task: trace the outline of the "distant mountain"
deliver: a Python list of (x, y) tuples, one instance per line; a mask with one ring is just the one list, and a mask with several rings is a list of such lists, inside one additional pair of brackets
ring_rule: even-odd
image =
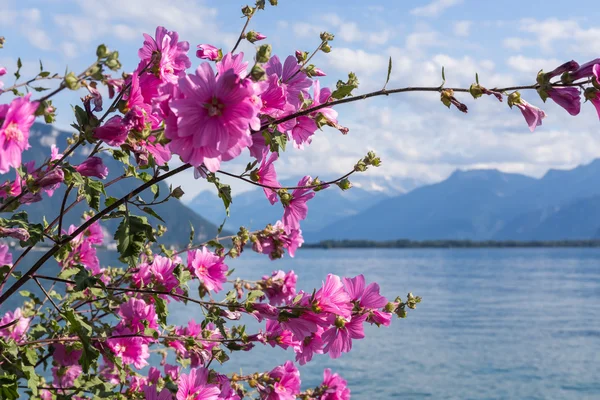
[[(302, 228), (306, 237), (312, 231), (316, 231), (339, 219), (355, 215), (383, 198), (388, 198), (384, 193), (369, 191), (356, 187), (344, 192), (335, 186), (318, 193), (310, 202), (308, 218), (302, 224)], [(245, 226), (252, 230), (264, 228), (268, 223), (274, 223), (282, 218), (283, 210), (280, 202), (272, 206), (265, 197), (263, 190), (253, 190), (234, 196), (230, 209), (230, 216), (224, 228), (237, 231), (240, 226)], [(195, 197), (187, 206), (205, 217), (211, 222), (219, 225), (224, 221), (226, 214), (221, 201), (214, 192), (204, 191)], [(295, 186), (299, 179), (292, 179), (281, 182), (283, 186)]]
[[(166, 224), (136, 209), (131, 210), (134, 214), (145, 215), (156, 224), (166, 225), (167, 233), (160, 239), (161, 243), (170, 244), (184, 244), (189, 241), (190, 225), (191, 223), (194, 227), (197, 240), (215, 237), (218, 228), (177, 200), (172, 199), (167, 202), (152, 208), (165, 220)], [(48, 158), (50, 153), (50, 145), (54, 143), (63, 151), (66, 147), (66, 140), (70, 135), (65, 132), (58, 131), (51, 126), (42, 124), (34, 124), (31, 131), (30, 140), (31, 148), (23, 153), (24, 162), (35, 160), (37, 164)], [(64, 194), (64, 188), (60, 188), (51, 198), (44, 194), (43, 201), (22, 207), (30, 216), (30, 220), (41, 221), (43, 216), (46, 216), (47, 221), (51, 221), (58, 215)], [(139, 181), (134, 182), (133, 179), (127, 179), (116, 183), (107, 189), (108, 195), (119, 198), (127, 194), (134, 187), (139, 186)], [(65, 216), (63, 226), (67, 227), (71, 224), (77, 225), (81, 223), (81, 215), (87, 208), (85, 202), (76, 207)], [(102, 155), (105, 164), (109, 170), (109, 175), (105, 183), (122, 174), (123, 166), (108, 155)], [(81, 162), (90, 151), (89, 145), (73, 155), (74, 163)], [(115, 219), (101, 222), (112, 235), (116, 229), (120, 220)], [(166, 195), (168, 192), (168, 185), (161, 181), (160, 186), (160, 193)], [(152, 198), (152, 193), (148, 190), (140, 195), (149, 202)], [(75, 193), (71, 193), (68, 204), (75, 198)]]
[(540, 180), (516, 174), (509, 174), (494, 170), (457, 171), (443, 182), (418, 188), (407, 194), (387, 199), (352, 217), (339, 220), (311, 236), (310, 241), (333, 239), (356, 239), (389, 240), (404, 238), (415, 240), (453, 239), (489, 240), (544, 240), (583, 239), (600, 237), (600, 160), (569, 170), (551, 170)]

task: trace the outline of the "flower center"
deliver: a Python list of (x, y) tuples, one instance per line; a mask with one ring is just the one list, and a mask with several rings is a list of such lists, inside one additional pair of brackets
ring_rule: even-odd
[(18, 142), (24, 141), (23, 140), (24, 136), (17, 123), (16, 122), (12, 122), (7, 126), (5, 130), (5, 134), (6, 140), (14, 140)]
[(201, 264), (197, 269), (199, 274), (202, 275), (206, 275), (208, 270), (208, 269), (205, 265)]
[(225, 106), (221, 103), (219, 101), (216, 97), (213, 97), (211, 103), (205, 103), (204, 106), (207, 110), (210, 117), (213, 117), (222, 115), (222, 111), (224, 107)]

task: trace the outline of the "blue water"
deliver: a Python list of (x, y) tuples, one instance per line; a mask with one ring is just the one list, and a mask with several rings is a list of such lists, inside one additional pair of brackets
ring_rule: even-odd
[[(328, 272), (350, 277), (363, 272), (367, 280), (381, 283), (383, 294), (390, 298), (412, 292), (423, 297), (423, 302), (403, 320), (395, 319), (390, 328), (367, 327), (365, 339), (353, 342), (353, 351), (334, 361), (326, 355), (317, 355), (310, 364), (300, 368), (304, 387), (314, 386), (321, 382), (323, 368), (331, 368), (347, 379), (354, 399), (571, 399), (600, 398), (600, 249), (513, 249), (353, 250), (307, 250), (299, 252), (296, 258), (270, 262), (260, 255), (246, 255), (230, 264), (242, 278), (253, 279), (276, 268), (295, 270), (299, 276), (298, 287), (307, 290), (318, 287)], [(293, 350), (268, 349), (234, 354), (224, 370), (244, 373), (266, 370), (293, 357)], [(190, 309), (182, 309), (174, 313), (175, 320), (182, 323), (190, 317)]]
[[(367, 326), (365, 339), (353, 342), (353, 351), (334, 361), (326, 355), (316, 355), (312, 362), (300, 368), (304, 388), (314, 387), (321, 382), (323, 368), (330, 368), (347, 379), (355, 399), (600, 399), (600, 249), (477, 249), (371, 250), (349, 249), (345, 250), (301, 250), (295, 258), (271, 262), (264, 256), (248, 252), (238, 259), (229, 262), (230, 268), (236, 268), (234, 275), (249, 279), (257, 279), (275, 269), (295, 270), (299, 277), (298, 287), (307, 291), (319, 286), (328, 272), (350, 277), (363, 272), (368, 281), (379, 281), (384, 295), (391, 299), (410, 291), (423, 297), (423, 302), (404, 319), (394, 319), (391, 328)], [(265, 346), (246, 353), (235, 352), (221, 370), (227, 372), (243, 372), (266, 371), (294, 357), (293, 350), (284, 351)], [(190, 318), (202, 320), (202, 313), (195, 305), (185, 306), (172, 301), (168, 323), (185, 325)], [(102, 265), (117, 265), (114, 253), (101, 253)], [(39, 273), (51, 273), (52, 268), (46, 265)]]

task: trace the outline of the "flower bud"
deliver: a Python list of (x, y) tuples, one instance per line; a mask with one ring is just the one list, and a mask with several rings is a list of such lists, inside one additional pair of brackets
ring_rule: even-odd
[(326, 32), (322, 32), (320, 35), (320, 39), (325, 42), (334, 40), (334, 36), (335, 37), (333, 34)]
[(0, 36), (0, 49), (4, 47), (3, 46), (5, 42), (5, 37)]
[(65, 76), (64, 81), (65, 87), (66, 87), (71, 90), (76, 90), (80, 88), (80, 85), (79, 80), (76, 75), (72, 72), (70, 72)]
[(258, 169), (254, 169), (251, 173), (250, 175), (250, 179), (255, 182), (258, 182), (260, 180), (260, 176), (258, 172)]
[(278, 0), (269, 0), (269, 3), (273, 6), (277, 6), (278, 4)]
[(48, 188), (55, 185), (64, 182), (64, 173), (61, 168), (55, 167), (44, 175), (36, 180), (35, 183), (38, 186), (43, 189)]
[(255, 9), (247, 5), (248, 6), (243, 7), (242, 10), (242, 14), (247, 17), (253, 16)]
[(201, 59), (206, 59), (212, 61), (218, 61), (222, 59), (222, 50), (215, 47), (209, 44), (201, 44), (197, 45), (198, 51), (197, 49), (196, 56)]
[(295, 55), (298, 62), (299, 63), (305, 62), (308, 56), (308, 52), (304, 51), (296, 50)]
[(98, 58), (103, 58), (107, 57), (108, 53), (108, 50), (106, 46), (107, 45), (101, 44), (97, 47), (96, 54)]
[(105, 179), (108, 174), (108, 169), (103, 163), (102, 158), (94, 156), (87, 159), (75, 168), (77, 172), (83, 176), (90, 177), (96, 177), (100, 179)]
[(250, 73), (252, 80), (257, 82), (263, 80), (265, 76), (266, 72), (264, 68), (261, 65), (258, 64), (254, 65)]
[(321, 46), (321, 51), (323, 51), (325, 53), (330, 53), (331, 51), (331, 46), (328, 44), (323, 44), (325, 45)]
[(93, 134), (95, 138), (105, 141), (108, 144), (112, 146), (118, 146), (124, 143), (127, 138), (129, 131), (128, 127), (124, 124), (122, 118), (119, 116), (115, 116), (110, 119), (103, 125), (94, 129), (94, 133)]
[(184, 192), (180, 186), (179, 186), (174, 189), (173, 190), (171, 194), (173, 198), (180, 199), (184, 194)]
[(271, 45), (265, 44), (266, 45), (261, 45), (258, 49), (256, 55), (256, 62), (259, 63), (265, 63), (269, 61), (271, 55), (271, 51), (272, 49)]
[(290, 206), (289, 205), (292, 199), (292, 195), (289, 193), (288, 193), (286, 189), (280, 189), (278, 192), (278, 194), (282, 203), (282, 205), (286, 206)]
[(258, 32), (254, 31), (250, 31), (246, 34), (246, 38), (250, 43), (254, 43), (258, 41), (266, 39), (266, 36)]
[(27, 230), (23, 228), (8, 228), (0, 227), (0, 237), (11, 237), (17, 239), (21, 241), (25, 241), (29, 240), (30, 236)]
[(349, 178), (344, 178), (344, 179), (336, 183), (339, 188), (345, 191), (345, 190), (349, 190), (352, 186), (351, 182), (347, 179)]

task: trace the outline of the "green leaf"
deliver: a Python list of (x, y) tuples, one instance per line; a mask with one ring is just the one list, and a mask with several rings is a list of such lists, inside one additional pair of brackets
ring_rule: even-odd
[(193, 244), (195, 236), (195, 230), (193, 225), (190, 220), (189, 225), (190, 223), (189, 247), (190, 245), (190, 248)]
[(221, 234), (222, 231), (227, 220), (227, 218), (225, 218), (222, 223), (219, 227), (217, 233), (217, 235)]
[(248, 302), (253, 302), (257, 299), (263, 296), (264, 296), (264, 292), (260, 290), (253, 290), (248, 293), (248, 296), (246, 300)]
[(70, 323), (69, 328), (70, 332), (78, 335), (82, 342), (82, 355), (80, 358), (79, 363), (82, 367), (84, 373), (88, 373), (90, 366), (95, 363), (99, 356), (99, 351), (92, 346), (88, 336), (92, 333), (92, 327), (85, 322), (83, 318), (79, 314), (75, 314), (73, 310), (69, 309), (63, 313), (66, 320)]
[(5, 374), (0, 376), (0, 398), (8, 400), (15, 400), (19, 398), (18, 387), (18, 380), (16, 375), (10, 374)]
[(147, 207), (143, 207), (141, 210), (150, 215), (158, 219), (164, 223), (166, 223), (151, 207), (145, 206)]
[(159, 295), (153, 295), (153, 297), (155, 301), (156, 310), (159, 322), (163, 325), (163, 326), (167, 324), (167, 312), (166, 301), (158, 296)]
[(58, 277), (62, 279), (68, 279), (79, 272), (80, 269), (75, 267), (70, 267), (72, 268), (67, 268), (62, 271), (61, 272)]
[(336, 90), (332, 93), (331, 97), (338, 100), (352, 95), (352, 91), (359, 87), (359, 82), (355, 74), (351, 72), (349, 73), (347, 82), (342, 82), (344, 81), (339, 80), (336, 85)]
[(100, 197), (102, 194), (106, 195), (103, 183), (99, 181), (85, 178), (85, 183), (82, 187), (83, 194), (87, 201), (90, 206), (97, 211), (99, 211), (100, 203)]
[(383, 89), (385, 89), (390, 79), (392, 68), (392, 59), (390, 55), (389, 61), (387, 75), (386, 81), (384, 85)]
[(38, 358), (38, 354), (37, 353), (33, 347), (27, 347), (25, 351), (25, 357), (30, 366), (34, 366), (37, 362)]
[(122, 220), (113, 238), (117, 241), (117, 249), (121, 255), (120, 260), (124, 262), (128, 262), (132, 265), (134, 265), (147, 239), (153, 240), (152, 227), (148, 222), (146, 217), (134, 216), (127, 216)]
[(21, 77), (20, 72), (21, 67), (22, 69), (22, 62), (20, 58), (18, 58), (17, 63), (17, 70), (14, 74), (17, 80)]

